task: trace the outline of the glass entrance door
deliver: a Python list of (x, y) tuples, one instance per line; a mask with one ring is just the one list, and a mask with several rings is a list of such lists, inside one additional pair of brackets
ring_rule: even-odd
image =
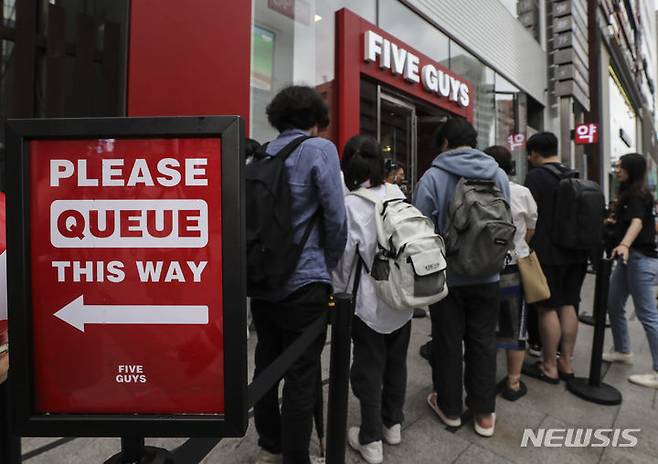
[(416, 109), (414, 105), (385, 92), (379, 86), (378, 111), (378, 130), (377, 137), (381, 145), (385, 158), (393, 163), (403, 166), (406, 174), (404, 183), (400, 186), (404, 192), (410, 194), (415, 186), (416, 178), (417, 132), (416, 128), (417, 124)]
[(405, 172), (405, 182), (400, 187), (410, 196), (418, 180), (431, 165), (438, 152), (434, 142), (436, 129), (447, 119), (449, 112), (421, 101), (401, 94), (368, 79), (362, 79), (360, 109), (361, 133), (376, 138), (381, 145), (386, 159), (404, 166)]

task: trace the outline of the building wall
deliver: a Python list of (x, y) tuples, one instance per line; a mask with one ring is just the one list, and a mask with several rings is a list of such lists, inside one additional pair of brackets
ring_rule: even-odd
[(541, 103), (546, 104), (547, 71), (546, 54), (540, 45), (520, 23), (510, 13), (501, 2), (490, 0), (402, 0), (451, 36), (459, 38), (463, 45), (500, 73), (506, 76), (509, 80)]
[(215, 0), (186, 0), (184, 7), (178, 0), (141, 0), (131, 2), (131, 19), (128, 87), (128, 115), (133, 116), (160, 115), (192, 115), (237, 114), (249, 121), (250, 82), (251, 6), (249, 1), (229, 2), (219, 2)]

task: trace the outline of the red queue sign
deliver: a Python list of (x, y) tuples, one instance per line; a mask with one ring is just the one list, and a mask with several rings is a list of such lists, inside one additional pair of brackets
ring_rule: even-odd
[[(24, 250), (23, 256), (10, 254), (10, 269), (27, 264), (15, 292), (10, 291), (9, 314), (12, 337), (12, 372), (15, 367), (14, 344), (17, 333), (27, 336), (21, 364), (29, 381), (29, 399), (10, 387), (23, 407), (16, 422), (22, 434), (51, 432), (62, 435), (55, 422), (63, 418), (80, 426), (74, 434), (123, 435), (134, 425), (141, 435), (172, 436), (216, 435), (221, 425), (225, 436), (241, 436), (246, 426), (246, 354), (243, 275), (241, 271), (242, 230), (240, 153), (241, 124), (237, 118), (211, 118), (103, 119), (67, 124), (62, 120), (9, 123), (20, 162), (11, 163), (7, 175), (19, 181), (9, 187), (9, 230), (18, 223), (29, 224), (24, 235), (10, 234), (9, 249)], [(169, 428), (157, 417), (168, 416)], [(22, 311), (14, 318), (15, 307)]]

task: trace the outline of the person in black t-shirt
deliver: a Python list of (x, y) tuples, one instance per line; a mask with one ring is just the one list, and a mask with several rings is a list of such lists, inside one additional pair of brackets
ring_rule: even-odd
[[(573, 369), (571, 361), (577, 336), (578, 321), (576, 308), (580, 302), (580, 294), (587, 267), (587, 253), (582, 251), (567, 250), (554, 245), (551, 235), (555, 210), (555, 191), (560, 179), (551, 171), (543, 166), (553, 165), (563, 172), (569, 171), (560, 161), (558, 155), (558, 141), (555, 135), (549, 132), (534, 134), (527, 143), (528, 160), (533, 167), (526, 176), (525, 185), (531, 192), (538, 206), (538, 220), (533, 238), (530, 245), (537, 255), (547, 279), (551, 294), (550, 299), (537, 303), (539, 330), (543, 346), (542, 360), (534, 364), (525, 364), (522, 373), (556, 385), (560, 379), (568, 380), (574, 377)], [(556, 357), (559, 349), (561, 357)]]
[(654, 287), (658, 273), (658, 254), (655, 241), (656, 232), (653, 205), (653, 199), (646, 186), (647, 163), (642, 155), (633, 153), (621, 156), (617, 170), (617, 177), (620, 182), (619, 193), (615, 208), (614, 223), (614, 239), (618, 243), (611, 254), (619, 259), (610, 280), (608, 308), (614, 342), (613, 350), (603, 354), (603, 361), (632, 364), (633, 359), (625, 314), (625, 306), (630, 293), (632, 297), (636, 313), (645, 330), (653, 360), (653, 373), (629, 376), (629, 381), (642, 386), (658, 389), (658, 311), (655, 298)]

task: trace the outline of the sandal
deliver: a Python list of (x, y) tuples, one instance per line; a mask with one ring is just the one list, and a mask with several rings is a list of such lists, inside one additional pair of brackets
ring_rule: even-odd
[(561, 378), (554, 378), (547, 376), (541, 368), (541, 360), (533, 364), (525, 364), (522, 369), (522, 373), (528, 376), (545, 382), (550, 384), (555, 385), (559, 384)]
[(574, 379), (575, 377), (575, 373), (565, 373), (561, 371), (558, 368), (558, 373), (559, 379), (563, 381), (568, 382)]
[(501, 396), (509, 401), (516, 401), (521, 398), (527, 394), (527, 387), (523, 381), (519, 381), (519, 389), (515, 390), (506, 385), (505, 389), (502, 392)]

